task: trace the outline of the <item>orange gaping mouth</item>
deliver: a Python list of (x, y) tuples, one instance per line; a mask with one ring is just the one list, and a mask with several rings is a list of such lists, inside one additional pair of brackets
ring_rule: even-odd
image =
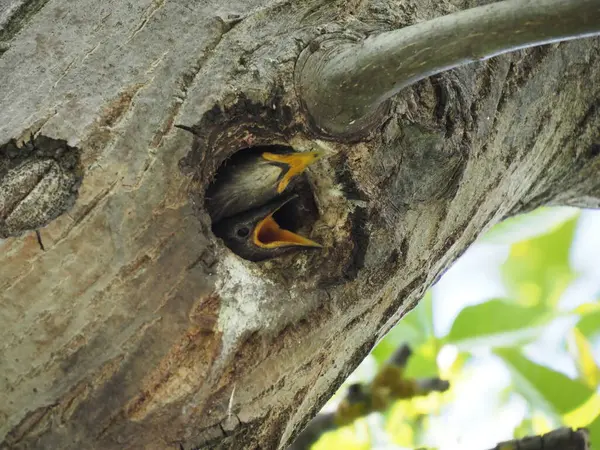
[(319, 248), (323, 246), (311, 240), (301, 236), (288, 230), (282, 229), (274, 219), (272, 214), (270, 214), (257, 225), (254, 231), (253, 239), (255, 244), (259, 247), (266, 248), (276, 248), (284, 246), (293, 246), (314, 247)]
[(317, 151), (312, 152), (296, 152), (288, 154), (278, 154), (266, 152), (262, 154), (262, 157), (267, 160), (287, 164), (289, 168), (279, 183), (276, 192), (281, 193), (285, 190), (292, 178), (300, 174), (311, 164), (320, 158), (324, 153)]

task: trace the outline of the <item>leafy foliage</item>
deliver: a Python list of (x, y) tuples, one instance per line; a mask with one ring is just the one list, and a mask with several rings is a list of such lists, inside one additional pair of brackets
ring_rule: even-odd
[(529, 307), (520, 305), (504, 299), (495, 299), (476, 305), (468, 306), (463, 309), (455, 320), (450, 332), (446, 337), (445, 342), (459, 345), (465, 342), (467, 348), (479, 343), (494, 347), (514, 345), (524, 341), (528, 341), (535, 337), (538, 326), (548, 322), (549, 316), (544, 309), (537, 306)]
[[(600, 214), (565, 208), (543, 208), (528, 215), (510, 219), (494, 228), (474, 246), (504, 250), (507, 256), (495, 269), (503, 285), (504, 295), (480, 287), (476, 302), (444, 294), (444, 281), (453, 277), (463, 283), (465, 291), (472, 289), (470, 283), (473, 274), (461, 275), (459, 261), (421, 301), (374, 349), (368, 359), (371, 366), (380, 367), (400, 344), (409, 343), (414, 351), (407, 368), (407, 376), (418, 378), (440, 375), (451, 381), (451, 389), (447, 392), (395, 403), (385, 414), (361, 419), (351, 425), (327, 434), (312, 448), (319, 450), (346, 448), (364, 449), (368, 448), (389, 449), (427, 447), (473, 449), (492, 448), (499, 441), (547, 432), (560, 426), (587, 427), (600, 450), (600, 301), (600, 247), (595, 253), (598, 257), (574, 264), (574, 251), (587, 245), (579, 238), (584, 214), (586, 226), (600, 228)], [(463, 306), (446, 331), (439, 325), (449, 301)], [(582, 283), (593, 286), (585, 292), (577, 287)], [(363, 370), (363, 377), (373, 376)], [(592, 299), (589, 292), (596, 292)]]

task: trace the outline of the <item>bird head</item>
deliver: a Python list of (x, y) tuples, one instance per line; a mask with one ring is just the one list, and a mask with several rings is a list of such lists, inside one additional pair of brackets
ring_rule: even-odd
[(319, 151), (303, 152), (294, 152), (283, 146), (266, 146), (264, 151), (241, 151), (237, 153), (219, 170), (213, 182), (206, 191), (206, 207), (214, 223), (245, 211), (257, 208), (268, 203), (282, 194), (292, 182), (296, 181), (308, 166), (320, 158), (323, 153)]
[(217, 237), (221, 238), (230, 249), (243, 258), (252, 261), (259, 261), (276, 257), (296, 251), (321, 248), (320, 244), (281, 227), (274, 218), (274, 214), (284, 205), (298, 197), (297, 195), (291, 195), (270, 202), (266, 204), (220, 221), (213, 225), (213, 231)]

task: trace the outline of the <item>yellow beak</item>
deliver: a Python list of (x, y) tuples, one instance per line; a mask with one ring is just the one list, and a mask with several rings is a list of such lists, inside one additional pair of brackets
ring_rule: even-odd
[(265, 160), (287, 164), (289, 169), (277, 186), (277, 192), (281, 193), (285, 190), (292, 178), (300, 174), (310, 165), (322, 157), (324, 153), (320, 151), (314, 151), (310, 152), (296, 152), (288, 154), (278, 154), (266, 152), (261, 155)]
[(280, 227), (273, 217), (273, 213), (268, 215), (255, 226), (253, 237), (254, 244), (259, 247), (266, 248), (276, 248), (284, 246), (296, 246), (322, 248), (321, 245), (309, 239), (287, 230)]

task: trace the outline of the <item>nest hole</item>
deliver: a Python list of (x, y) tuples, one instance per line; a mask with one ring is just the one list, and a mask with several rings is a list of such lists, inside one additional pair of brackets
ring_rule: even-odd
[[(289, 168), (284, 161), (266, 159), (265, 154), (286, 155), (300, 154), (291, 147), (282, 145), (261, 145), (239, 149), (218, 168), (212, 181), (206, 189), (204, 205), (211, 218), (211, 224), (214, 234), (222, 240), (228, 248), (242, 258), (253, 260), (247, 253), (249, 247), (239, 244), (254, 238), (255, 229), (251, 221), (269, 215), (269, 205), (278, 205), (271, 216), (281, 229), (309, 238), (314, 224), (319, 217), (313, 191), (306, 170), (292, 178), (287, 186), (282, 192), (277, 191)], [(276, 238), (269, 236), (264, 238), (266, 244), (270, 244)], [(273, 252), (273, 257), (282, 256), (283, 252)], [(277, 204), (286, 201), (281, 205)]]

